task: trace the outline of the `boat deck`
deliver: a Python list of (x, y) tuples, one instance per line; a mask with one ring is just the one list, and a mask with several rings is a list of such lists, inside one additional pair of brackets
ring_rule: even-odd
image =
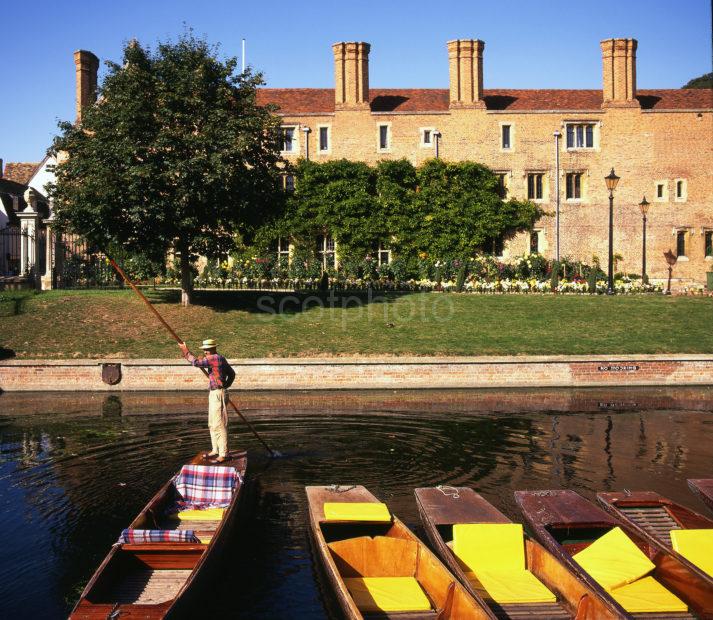
[(655, 538), (665, 541), (668, 546), (671, 547), (670, 530), (681, 529), (680, 525), (675, 521), (663, 506), (620, 506), (619, 510), (630, 520)]
[(189, 569), (155, 569), (147, 568), (142, 570), (134, 570), (124, 575), (114, 583), (108, 593), (108, 600), (121, 604), (158, 604), (170, 601), (174, 599), (193, 571)]
[(538, 619), (559, 620), (572, 619), (572, 615), (560, 603), (550, 603), (528, 604), (519, 603), (515, 604), (490, 605), (498, 619), (508, 620), (507, 619), (515, 620)]

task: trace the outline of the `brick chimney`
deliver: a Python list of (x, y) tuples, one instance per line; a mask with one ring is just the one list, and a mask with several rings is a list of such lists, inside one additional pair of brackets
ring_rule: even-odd
[(370, 44), (363, 42), (341, 42), (333, 45), (335, 69), (335, 106), (337, 110), (362, 109), (369, 109), (369, 60)]
[(482, 58), (485, 42), (475, 39), (459, 39), (447, 42), (449, 61), (450, 99), (450, 108), (484, 108), (485, 104), (483, 100), (483, 69)]
[(603, 73), (603, 102), (602, 107), (641, 107), (636, 97), (636, 57), (637, 41), (633, 39), (608, 39), (601, 41)]
[(98, 58), (91, 52), (83, 50), (74, 51), (74, 57), (76, 72), (76, 121), (81, 122), (82, 111), (96, 101), (97, 81), (97, 77), (99, 62)]

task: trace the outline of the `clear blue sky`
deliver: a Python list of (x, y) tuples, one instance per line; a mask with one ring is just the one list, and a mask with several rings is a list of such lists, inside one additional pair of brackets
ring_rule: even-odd
[(44, 155), (60, 119), (71, 120), (74, 115), (74, 80), (73, 51), (81, 48), (93, 51), (101, 59), (120, 60), (122, 45), (133, 37), (144, 43), (175, 37), (187, 24), (210, 41), (220, 43), (225, 54), (240, 56), (241, 37), (247, 38), (247, 63), (264, 74), (269, 87), (333, 87), (332, 42), (360, 39), (371, 43), (370, 74), (372, 87), (448, 87), (446, 41), (455, 38), (479, 38), (485, 41), (484, 78), (486, 88), (601, 88), (600, 39), (631, 36), (639, 40), (637, 75), (639, 88), (677, 88), (693, 77), (711, 71), (711, 0), (447, 0), (344, 0), (340, 2), (323, 0), (245, 2), (237, 0), (106, 0), (34, 1), (5, 3), (0, 11), (3, 35), (0, 39), (0, 157), (7, 161), (39, 161)]

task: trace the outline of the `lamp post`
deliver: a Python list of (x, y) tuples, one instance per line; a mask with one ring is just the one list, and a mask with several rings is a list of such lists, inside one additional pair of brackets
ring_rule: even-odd
[(441, 132), (439, 130), (435, 129), (433, 131), (433, 136), (435, 140), (435, 156), (438, 160), (439, 156), (439, 140), (441, 136)]
[(614, 169), (612, 167), (610, 174), (605, 177), (606, 186), (609, 191), (609, 240), (608, 257), (609, 261), (608, 268), (608, 287), (607, 294), (612, 296), (615, 292), (614, 287), (613, 254), (613, 210), (614, 192), (620, 179), (615, 173)]
[(646, 233), (647, 215), (650, 205), (645, 196), (639, 204), (640, 210), (642, 214), (643, 220), (642, 249), (642, 285), (647, 284), (646, 265)]
[(663, 253), (668, 266), (668, 281), (666, 295), (671, 295), (671, 284), (672, 274), (673, 268), (677, 261), (677, 257), (670, 249)]
[(310, 127), (308, 126), (304, 126), (303, 125), (302, 130), (304, 132), (305, 138), (305, 156), (307, 161), (309, 161), (309, 135), (311, 131)]
[(559, 142), (561, 135), (560, 131), (556, 130), (553, 135), (555, 139), (555, 185), (556, 207), (555, 231), (556, 245), (556, 260), (559, 264), (560, 258), (560, 165)]

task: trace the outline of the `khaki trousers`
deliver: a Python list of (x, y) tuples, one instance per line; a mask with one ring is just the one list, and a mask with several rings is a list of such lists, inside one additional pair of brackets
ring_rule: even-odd
[(226, 393), (224, 389), (217, 389), (209, 391), (209, 400), (208, 423), (212, 446), (212, 452), (217, 454), (221, 457), (227, 457), (227, 434), (228, 416), (226, 402)]

